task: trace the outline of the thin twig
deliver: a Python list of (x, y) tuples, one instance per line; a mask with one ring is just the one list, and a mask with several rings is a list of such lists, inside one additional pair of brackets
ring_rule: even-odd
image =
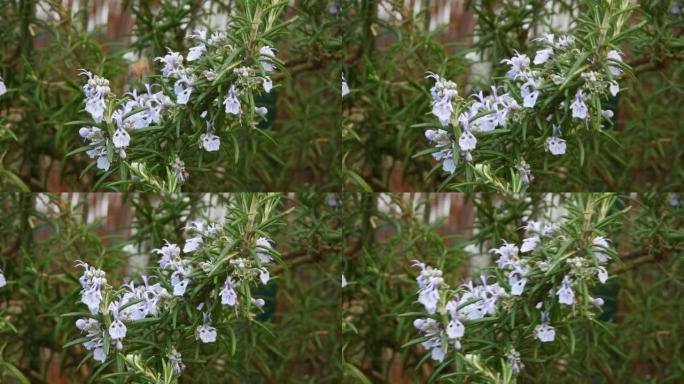
[(659, 262), (667, 259), (671, 253), (683, 251), (684, 249), (672, 247), (664, 247), (655, 253), (648, 250), (641, 250), (626, 254), (620, 257), (623, 259), (632, 260), (619, 267), (615, 268), (612, 272), (615, 274), (623, 273), (633, 269), (641, 265), (653, 262)]

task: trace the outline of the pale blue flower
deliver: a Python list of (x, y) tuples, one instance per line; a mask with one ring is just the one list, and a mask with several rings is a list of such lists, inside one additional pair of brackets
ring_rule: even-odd
[(426, 349), (431, 351), (431, 359), (438, 361), (443, 361), (446, 351), (442, 349), (442, 344), (441, 342), (443, 331), (440, 323), (433, 319), (429, 318), (419, 319), (414, 320), (414, 327), (427, 339), (420, 344)]
[(344, 274), (342, 274), (341, 279), (341, 287), (344, 288), (348, 285), (348, 283)]
[(187, 56), (187, 61), (193, 61), (199, 59), (206, 50), (206, 46), (204, 44), (207, 40), (207, 32), (206, 28), (198, 28), (186, 37), (197, 40), (200, 43), (197, 46), (190, 48), (190, 51)]
[(477, 140), (473, 134), (468, 130), (464, 130), (459, 139), (459, 146), (462, 151), (467, 152), (476, 149)]
[(609, 240), (601, 236), (597, 236), (592, 242), (592, 250), (596, 257), (599, 263), (605, 263), (609, 261), (610, 257), (605, 251), (609, 249)]
[(188, 53), (187, 56), (187, 61), (190, 62), (199, 59), (206, 50), (206, 46), (203, 43), (196, 46), (190, 48)]
[(93, 357), (96, 361), (103, 362), (107, 359), (107, 355), (104, 350), (104, 330), (103, 330), (100, 322), (94, 319), (88, 318), (84, 318), (76, 321), (76, 326), (82, 333), (85, 332), (87, 340), (83, 343), (84, 349), (93, 351)]
[(601, 298), (592, 298), (590, 301), (591, 304), (596, 306), (600, 308), (601, 307), (604, 305), (604, 300)]
[(535, 105), (538, 97), (540, 93), (537, 89), (537, 85), (536, 81), (531, 77), (528, 81), (521, 86), (521, 95), (523, 98), (523, 106), (526, 108), (533, 108)]
[(530, 60), (528, 56), (524, 54), (516, 53), (511, 59), (505, 59), (500, 62), (510, 65), (510, 69), (507, 73), (507, 77), (512, 80), (516, 80), (518, 78), (527, 78), (529, 68)]
[(460, 302), (465, 303), (471, 303), (457, 310), (457, 316), (469, 320), (475, 320), (480, 319), (488, 315), (496, 315), (496, 305), (499, 299), (507, 294), (503, 288), (498, 283), (488, 284), (487, 278), (484, 274), (481, 278), (481, 285), (473, 285), (472, 280), (461, 286), (466, 290), (460, 298)]
[(200, 136), (200, 141), (204, 149), (209, 152), (218, 151), (220, 146), (220, 138), (216, 135), (210, 132), (205, 133)]
[(275, 70), (275, 65), (272, 63), (275, 58), (275, 49), (269, 46), (265, 46), (261, 47), (259, 52), (261, 57), (260, 62), (262, 67), (265, 72), (271, 72)]
[(431, 78), (435, 80), (435, 84), (430, 90), (433, 101), (432, 113), (437, 116), (442, 126), (447, 126), (450, 122), (452, 113), (454, 111), (452, 102), (453, 98), (457, 96), (457, 87), (454, 82), (444, 79), (438, 75), (430, 72), (428, 72), (427, 78)]
[(106, 154), (106, 149), (103, 148), (103, 149), (98, 156), (96, 162), (96, 167), (99, 169), (106, 171), (108, 170), (110, 166), (110, 162)]
[(556, 293), (559, 299), (559, 303), (569, 305), (574, 305), (574, 293), (571, 286), (572, 282), (569, 276), (565, 275), (561, 284), (561, 288), (558, 289)]
[(554, 136), (547, 138), (546, 145), (547, 149), (554, 155), (561, 155), (565, 154), (566, 150), (566, 143), (564, 139)]
[(6, 85), (5, 84), (1, 76), (0, 78), (0, 96), (4, 95), (7, 91)]
[(152, 251), (162, 256), (158, 263), (161, 269), (165, 269), (174, 265), (180, 258), (180, 248), (175, 244), (169, 243), (165, 239), (166, 245), (159, 249), (153, 249)]
[(110, 303), (109, 310), (112, 315), (114, 319), (109, 328), (108, 331), (112, 339), (116, 340), (125, 338), (127, 332), (127, 328), (124, 324), (120, 319), (119, 310), (121, 303), (118, 301)]
[(555, 328), (548, 324), (544, 323), (535, 327), (535, 337), (542, 342), (550, 342), (554, 341), (555, 337)]
[(182, 105), (186, 105), (189, 100), (191, 94), (193, 90), (192, 83), (192, 79), (184, 75), (183, 75), (174, 83), (174, 91), (176, 95), (177, 99), (176, 98), (176, 103)]
[(445, 172), (454, 173), (456, 168), (455, 163), (453, 159), (454, 155), (453, 143), (451, 137), (446, 130), (439, 129), (437, 130), (425, 130), (425, 136), (430, 142), (435, 144), (435, 147), (440, 150), (432, 153), (433, 158), (438, 161), (442, 162), (442, 167)]
[(186, 367), (182, 361), (182, 357), (180, 353), (178, 353), (174, 346), (167, 356), (172, 367), (173, 375), (179, 376)]
[(616, 62), (623, 63), (622, 56), (621, 58), (621, 53), (615, 50), (612, 50), (607, 53), (607, 58), (609, 59), (609, 63), (608, 68), (612, 75), (616, 76), (620, 76), (623, 72), (620, 66), (616, 64), (610, 64), (611, 61)]
[(220, 292), (221, 299), (221, 303), (224, 305), (235, 306), (237, 303), (237, 294), (234, 288), (232, 277), (228, 276), (224, 284), (223, 288)]
[(456, 318), (452, 318), (452, 319), (448, 324), (446, 330), (447, 336), (451, 339), (455, 339), (462, 338), (464, 334), (465, 330), (463, 323)]
[[(431, 358), (436, 361), (441, 362), (443, 361), (445, 356), (445, 352), (441, 347), (441, 346), (434, 344), (431, 351)], [(436, 341), (433, 341), (433, 343), (436, 343)], [(426, 345), (426, 342), (422, 344)]]
[(116, 148), (124, 148), (130, 145), (130, 136), (126, 130), (121, 128), (117, 128), (112, 138), (112, 142)]
[(513, 374), (518, 374), (524, 369), (524, 365), (521, 360), (520, 357), (520, 353), (518, 352), (513, 348), (511, 348), (511, 350), (506, 354), (508, 363), (511, 367), (511, 370)]
[(270, 93), (271, 89), (273, 88), (273, 84), (271, 79), (267, 76), (262, 78), (262, 84), (263, 88), (266, 93)]
[(608, 273), (605, 267), (600, 266), (596, 268), (597, 274), (597, 276), (600, 282), (603, 284), (607, 281), (608, 277)]
[(421, 271), (419, 275), (416, 279), (419, 287), (418, 295), (419, 295), (418, 301), (423, 304), (426, 310), (430, 314), (435, 314), (440, 297), (439, 287), (443, 284), (442, 271), (431, 267), (419, 262), (415, 261), (414, 262), (413, 266), (421, 268)]
[(265, 107), (255, 107), (255, 111), (258, 115), (262, 116), (266, 116), (268, 113), (268, 109)]
[(252, 304), (253, 304), (258, 307), (261, 308), (265, 305), (265, 301), (264, 300), (259, 298), (260, 299), (252, 299)]
[(162, 77), (177, 76), (179, 74), (183, 64), (183, 57), (179, 52), (174, 52), (169, 49), (169, 53), (163, 57), (159, 57), (155, 58), (155, 61), (160, 61), (165, 65), (162, 69)]
[(194, 237), (186, 240), (183, 250), (184, 253), (189, 253), (193, 252), (197, 250), (201, 247), (203, 243), (203, 239), (201, 235), (198, 235)]
[(541, 243), (541, 238), (537, 235), (533, 235), (533, 236), (523, 239), (523, 243), (520, 248), (520, 252), (525, 253), (532, 251), (538, 248)]
[(269, 271), (263, 268), (262, 268), (260, 269), (259, 270), (259, 276), (262, 283), (262, 284), (266, 285), (268, 282), (270, 278), (270, 276)]
[(86, 97), (86, 106), (85, 110), (90, 113), (95, 122), (101, 122), (104, 117), (104, 113), (106, 106), (105, 99), (110, 92), (109, 81), (86, 70), (82, 69), (79, 75), (84, 75), (88, 77), (88, 81), (83, 87), (84, 93)]
[(171, 282), (173, 289), (173, 296), (184, 296), (188, 285), (190, 283), (190, 279), (188, 279), (186, 275), (182, 272), (176, 271), (171, 276)]
[(100, 309), (100, 304), (102, 300), (102, 296), (101, 289), (107, 282), (104, 271), (95, 268), (90, 266), (84, 262), (78, 261), (76, 265), (80, 267), (84, 268), (84, 273), (79, 279), (82, 289), (82, 302), (87, 305), (92, 314), (97, 314)]
[(344, 97), (350, 93), (350, 90), (346, 80), (344, 74), (342, 74), (341, 93), (341, 97)]
[(4, 275), (2, 270), (0, 268), (0, 288), (1, 288), (7, 285), (6, 279)]
[(442, 99), (433, 103), (433, 107), (432, 112), (435, 116), (437, 116), (442, 126), (446, 126), (450, 123), (451, 116), (454, 110), (451, 101), (446, 99)]
[[(126, 306), (120, 312), (121, 319), (128, 321), (142, 319), (149, 315), (156, 316), (158, 313), (158, 306), (161, 300), (170, 296), (167, 290), (158, 283), (153, 285), (149, 284), (149, 276), (142, 276), (144, 284), (136, 287), (133, 282), (124, 285), (129, 291), (124, 294), (121, 299), (121, 307)], [(129, 302), (143, 300), (135, 304), (129, 305)]]
[(554, 155), (561, 155), (565, 154), (566, 150), (566, 141), (559, 137), (560, 133), (560, 127), (554, 124), (553, 129), (553, 135), (546, 140), (546, 147), (549, 152)]
[(587, 119), (588, 115), (588, 108), (585, 102), (584, 95), (581, 89), (578, 89), (574, 100), (571, 105), (572, 113), (572, 118), (583, 119), (581, 120)]
[(528, 280), (523, 274), (518, 271), (512, 271), (509, 276), (509, 283), (511, 287), (511, 295), (518, 296), (522, 295), (523, 291)]
[(613, 97), (614, 96), (615, 96), (619, 93), (620, 89), (620, 88), (617, 82), (613, 81), (612, 80), (609, 84), (609, 91)]
[(216, 328), (206, 323), (197, 328), (197, 334), (200, 340), (204, 343), (213, 343), (216, 341), (217, 333)]
[(273, 260), (269, 253), (272, 251), (272, 246), (269, 238), (264, 237), (260, 237), (255, 242), (257, 254), (259, 258), (261, 264), (270, 264)]
[(538, 65), (546, 63), (553, 55), (553, 49), (552, 47), (548, 47), (537, 51), (533, 62), (536, 65)]
[(497, 266), (500, 270), (510, 266), (517, 260), (519, 251), (518, 247), (515, 244), (509, 243), (504, 240), (502, 247), (492, 249), (488, 252), (498, 254), (499, 258), (497, 261)]
[(237, 97), (237, 91), (235, 85), (231, 85), (228, 95), (224, 100), (225, 108), (225, 112), (229, 114), (239, 115), (241, 107), (239, 99)]

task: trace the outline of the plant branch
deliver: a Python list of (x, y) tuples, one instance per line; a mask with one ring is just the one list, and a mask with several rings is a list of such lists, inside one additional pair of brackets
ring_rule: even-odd
[(666, 246), (656, 252), (652, 252), (651, 250), (641, 250), (625, 254), (620, 257), (623, 259), (630, 260), (630, 261), (621, 266), (614, 269), (611, 273), (620, 274), (631, 270), (641, 265), (656, 262), (664, 261), (669, 257), (671, 253), (683, 251), (684, 249), (670, 246)]

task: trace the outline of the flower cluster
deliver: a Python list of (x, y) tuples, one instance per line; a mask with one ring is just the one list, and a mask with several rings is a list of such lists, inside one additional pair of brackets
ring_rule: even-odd
[[(469, 334), (470, 324), (486, 317), (505, 318), (514, 311), (531, 313), (516, 307), (528, 304), (522, 297), (534, 300), (536, 310), (541, 311), (541, 317), (529, 319), (533, 338), (543, 343), (553, 342), (556, 337), (556, 330), (551, 322), (550, 307), (562, 308), (566, 306), (572, 307), (570, 311), (560, 312), (560, 316), (576, 317), (577, 292), (576, 288), (579, 284), (588, 285), (605, 282), (608, 277), (605, 265), (612, 257), (607, 238), (596, 236), (584, 249), (573, 252), (576, 256), (563, 259), (564, 263), (555, 262), (549, 254), (554, 252), (541, 252), (545, 248), (556, 249), (564, 238), (560, 233), (561, 227), (557, 224), (543, 224), (538, 221), (530, 221), (524, 226), (525, 236), (520, 246), (504, 241), (501, 246), (490, 251), (498, 256), (495, 273), (481, 275), (478, 282), (470, 280), (453, 290), (445, 281), (441, 270), (416, 261), (412, 264), (421, 270), (416, 279), (418, 286), (418, 300), (429, 316), (415, 320), (414, 325), (422, 337), (422, 346), (430, 351), (432, 359), (442, 362), (449, 349), (460, 350), (464, 348), (462, 343)], [(507, 350), (506, 360), (516, 375), (524, 368), (520, 355), (512, 344)], [(603, 305), (603, 299), (587, 297), (588, 302), (599, 308)], [(538, 302), (536, 296), (540, 286), (548, 298)], [(525, 289), (531, 283), (535, 288), (532, 293)]]
[[(481, 276), (481, 284), (474, 284), (471, 280), (462, 286), (463, 293), (460, 297), (452, 294), (442, 278), (442, 271), (420, 262), (415, 261), (413, 265), (418, 267), (422, 270), (417, 278), (419, 301), (424, 306), (427, 313), (431, 315), (437, 312), (449, 314), (449, 322), (445, 325), (432, 318), (423, 318), (414, 320), (414, 325), (421, 333), (425, 339), (421, 345), (430, 351), (433, 359), (442, 362), (450, 345), (456, 349), (461, 349), (461, 339), (465, 333), (465, 327), (462, 321), (483, 319), (486, 315), (496, 315), (497, 300), (508, 295), (497, 282), (488, 285), (486, 276)], [(443, 344), (442, 340), (449, 340)], [(447, 296), (452, 298), (447, 300)]]
[[(93, 352), (93, 357), (96, 361), (103, 362), (107, 359), (107, 355), (105, 352), (104, 345), (105, 332), (100, 322), (94, 319), (88, 318), (76, 320), (76, 326), (81, 332), (86, 334), (87, 341), (82, 344), (86, 349)], [(117, 347), (121, 344), (119, 340)]]
[[(565, 35), (557, 38), (552, 34), (547, 34), (538, 40), (544, 46), (536, 52), (533, 62), (527, 55), (518, 53), (501, 62), (509, 66), (503, 85), (492, 86), (490, 95), (484, 95), (482, 91), (475, 93), (468, 99), (458, 98), (456, 84), (432, 73), (428, 73), (427, 77), (436, 80), (431, 90), (432, 102), (432, 112), (443, 126), (454, 125), (458, 139), (445, 129), (427, 130), (424, 135), (436, 149), (432, 156), (442, 163), (443, 171), (454, 174), (456, 167), (456, 158), (459, 151), (468, 162), (473, 161), (473, 152), (477, 145), (477, 134), (507, 127), (511, 122), (533, 121), (535, 113), (549, 113), (548, 103), (544, 103), (544, 111), (539, 110), (539, 100), (545, 96), (551, 97), (566, 86), (566, 82), (574, 76), (573, 64), (575, 59), (583, 56), (584, 52), (577, 48), (574, 37)], [(586, 127), (591, 116), (609, 119), (614, 115), (610, 110), (591, 111), (594, 105), (593, 100), (609, 94), (615, 96), (621, 90), (616, 80), (623, 72), (623, 63), (620, 52), (611, 49), (602, 62), (594, 60), (589, 63), (579, 77), (580, 83), (574, 91), (574, 98), (568, 106), (562, 101), (544, 120), (550, 122), (551, 132), (544, 142), (544, 149), (557, 157), (566, 153), (567, 143), (561, 136), (561, 126), (573, 127), (573, 119), (583, 121)], [(520, 174), (525, 177), (528, 183), (533, 179), (528, 169)], [(606, 63), (603, 72), (598, 70), (601, 63)], [(455, 111), (462, 111), (455, 117)], [(520, 158), (519, 163), (525, 162)]]
[(170, 280), (173, 288), (173, 296), (183, 296), (190, 281), (189, 276), (192, 271), (189, 260), (182, 259), (180, 255), (180, 248), (175, 244), (168, 243), (160, 249), (152, 250), (162, 256), (159, 261), (159, 265), (162, 270), (168, 269), (172, 271)]
[[(168, 291), (159, 284), (149, 284), (149, 276), (143, 276), (144, 285), (136, 287), (132, 282), (123, 286), (127, 291), (118, 298), (112, 299), (106, 307), (101, 305), (104, 300), (102, 290), (108, 286), (104, 271), (95, 268), (83, 262), (79, 262), (78, 266), (84, 267), (84, 273), (79, 280), (82, 286), (81, 301), (87, 305), (92, 315), (102, 314), (111, 316), (112, 321), (107, 331), (118, 350), (123, 350), (123, 340), (126, 336), (127, 328), (124, 322), (140, 320), (148, 316), (156, 316), (158, 312), (158, 306), (161, 300), (169, 297)], [(91, 318), (82, 318), (76, 321), (76, 326), (81, 332), (85, 332), (88, 339), (83, 345), (86, 349), (94, 351), (94, 358), (98, 361), (105, 361), (107, 354), (103, 346), (105, 332), (99, 321)]]
[[(164, 111), (172, 108), (183, 111), (184, 106), (192, 105), (192, 96), (197, 90), (212, 92), (219, 96), (213, 101), (215, 106), (224, 105), (225, 114), (242, 118), (244, 111), (241, 100), (248, 90), (263, 89), (267, 94), (274, 88), (269, 74), (276, 70), (276, 51), (267, 45), (259, 48), (258, 61), (247, 57), (241, 60), (245, 63), (255, 62), (250, 66), (241, 66), (233, 70), (233, 80), (226, 91), (219, 85), (216, 64), (223, 61), (233, 51), (226, 33), (215, 32), (209, 36), (207, 29), (200, 29), (187, 36), (198, 44), (190, 48), (185, 58), (181, 53), (170, 50), (165, 56), (154, 59), (161, 64), (161, 84), (145, 84), (146, 91), (139, 93), (134, 90), (119, 101), (111, 92), (108, 80), (84, 70), (80, 73), (88, 77), (88, 82), (84, 87), (86, 110), (97, 124), (104, 122), (109, 126), (105, 130), (102, 126), (84, 127), (79, 130), (80, 136), (87, 141), (90, 148), (86, 153), (90, 158), (96, 159), (97, 168), (105, 171), (109, 169), (116, 154), (123, 160), (127, 157), (125, 149), (131, 145), (130, 132), (163, 123)], [(198, 114), (201, 119), (206, 122), (206, 132), (199, 136), (199, 145), (208, 152), (220, 151), (220, 137), (216, 133), (214, 122), (220, 112), (210, 108)], [(170, 164), (181, 183), (187, 179), (188, 175), (183, 166), (179, 172), (182, 160), (178, 159)], [(173, 100), (161, 90), (154, 93), (153, 89), (168, 89), (172, 83), (174, 93)], [(265, 107), (255, 107), (255, 114), (264, 117), (268, 112)], [(114, 105), (122, 106), (112, 111)], [(109, 127), (110, 122), (115, 122), (114, 126)], [(170, 82), (169, 87), (164, 86), (166, 82)]]
[[(129, 131), (150, 127), (153, 123), (157, 124), (161, 122), (162, 114), (164, 109), (173, 105), (172, 101), (160, 91), (156, 93), (152, 91), (152, 85), (146, 84), (146, 92), (139, 94), (134, 90), (121, 108), (115, 110), (105, 119), (115, 122), (115, 127), (112, 132), (105, 131), (98, 127), (83, 127), (79, 129), (79, 135), (85, 140), (89, 141), (90, 149), (85, 153), (91, 158), (96, 158), (97, 169), (108, 170), (114, 154), (118, 154), (121, 159), (126, 159), (126, 148), (130, 145), (131, 139)], [(86, 98), (86, 109), (96, 123), (100, 123), (104, 119), (107, 108), (106, 99), (111, 93), (109, 86), (109, 81), (88, 71), (82, 70), (81, 74), (88, 76), (88, 83), (83, 87)]]
[[(80, 261), (78, 265), (86, 270), (80, 279), (82, 288), (81, 301), (87, 305), (94, 318), (82, 318), (76, 321), (77, 328), (86, 335), (85, 348), (92, 351), (96, 360), (102, 362), (106, 361), (108, 349), (104, 344), (108, 342), (121, 352), (125, 348), (124, 340), (129, 334), (128, 326), (147, 317), (159, 317), (171, 310), (179, 303), (186, 300), (188, 288), (195, 279), (201, 286), (203, 281), (213, 281), (212, 276), (218, 273), (225, 274), (226, 278), (222, 288), (214, 287), (210, 297), (220, 296), (221, 306), (229, 306), (236, 310), (244, 301), (244, 297), (248, 295), (251, 307), (262, 308), (265, 304), (265, 300), (252, 298), (247, 286), (256, 280), (265, 285), (270, 281), (270, 274), (267, 268), (273, 261), (271, 256), (274, 252), (269, 238), (261, 237), (255, 240), (249, 253), (252, 257), (231, 256), (225, 264), (211, 252), (224, 244), (225, 237), (222, 226), (193, 220), (186, 228), (190, 236), (182, 247), (168, 242), (161, 248), (152, 251), (160, 256), (158, 274), (142, 277), (142, 284), (137, 285), (132, 281), (117, 290), (108, 285), (104, 272)], [(215, 306), (205, 300), (195, 307), (202, 315), (203, 321), (195, 330), (195, 337), (203, 343), (215, 343), (220, 332), (212, 324), (212, 313), (216, 316)], [(175, 374), (179, 374), (184, 368), (180, 353), (173, 347), (167, 356)], [(105, 319), (103, 324), (97, 315)], [(170, 276), (165, 275), (170, 270)]]
[(81, 295), (81, 299), (82, 303), (86, 304), (92, 314), (97, 314), (100, 310), (100, 305), (103, 299), (102, 288), (107, 284), (107, 280), (105, 276), (105, 272), (101, 270), (91, 266), (84, 262), (79, 261), (77, 266), (84, 268), (84, 273), (79, 279), (82, 288)]

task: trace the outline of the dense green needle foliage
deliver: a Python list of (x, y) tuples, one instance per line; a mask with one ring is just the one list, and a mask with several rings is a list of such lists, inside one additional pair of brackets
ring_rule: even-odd
[[(238, 381), (261, 382), (336, 382), (339, 375), (335, 356), (322, 351), (339, 350), (339, 299), (339, 291), (335, 245), (339, 238), (339, 217), (324, 194), (292, 196), (249, 194), (227, 195), (130, 195), (123, 200), (133, 207), (132, 225), (104, 235), (112, 223), (107, 220), (87, 221), (89, 204), (83, 197), (77, 200), (51, 195), (3, 194), (0, 207), (3, 216), (0, 266), (8, 282), (0, 292), (0, 379), (4, 382), (52, 382), (62, 377), (68, 382), (134, 382), (157, 383)], [(91, 318), (110, 325), (117, 317), (106, 305), (129, 290), (121, 285), (129, 281), (141, 290), (144, 275), (150, 285), (158, 283), (170, 293), (174, 290), (167, 269), (160, 268), (160, 255), (151, 251), (167, 242), (181, 244), (195, 232), (183, 230), (193, 220), (221, 223), (215, 238), (206, 237), (201, 250), (182, 255), (194, 268), (184, 295), (162, 298), (155, 314), (138, 320), (123, 320), (128, 329), (119, 351), (114, 340), (106, 335), (108, 354), (101, 364), (82, 344), (89, 338), (74, 325), (78, 318)], [(225, 271), (235, 271), (240, 265), (229, 260), (255, 260), (255, 253), (267, 252), (275, 261), (268, 268), (271, 279), (264, 285), (256, 274), (254, 283), (232, 274), (237, 294), (237, 306), (222, 305), (219, 291), (224, 286)], [(99, 313), (92, 314), (81, 300), (83, 292), (78, 280), (84, 271), (76, 265), (76, 260), (84, 261), (105, 272), (107, 283), (102, 289), (103, 296)], [(211, 314), (210, 324), (217, 329), (217, 341), (202, 343), (195, 329), (203, 324), (203, 312)], [(254, 240), (266, 236), (273, 240), (273, 249), (254, 248)], [(172, 352), (179, 353), (185, 366), (182, 372), (173, 372)], [(224, 207), (225, 216), (217, 217), (216, 207)], [(133, 300), (128, 306), (136, 306), (141, 300)], [(202, 259), (213, 267), (200, 266)]]
[(684, 0), (128, 0), (122, 1), (0, 0), (0, 384), (364, 383), (683, 383), (684, 373)]
[[(473, 195), (466, 198), (466, 205), (475, 210), (474, 222), (450, 231), (439, 221), (428, 221), (432, 197), (380, 194), (362, 196), (347, 203), (350, 248), (355, 252), (347, 258), (343, 268), (348, 284), (343, 290), (342, 316), (344, 373), (348, 382), (582, 382), (594, 380), (598, 382), (677, 382), (683, 378), (681, 346), (681, 272), (684, 249), (681, 205), (672, 206), (666, 193), (629, 196), (581, 194), (563, 195)], [(444, 282), (460, 295), (467, 280), (480, 285), (480, 274), (489, 273), (489, 284), (497, 281), (509, 292), (508, 281), (494, 263), (496, 256), (488, 251), (501, 246), (503, 239), (518, 246), (526, 236), (522, 227), (532, 219), (559, 226), (560, 230), (541, 242), (541, 248), (531, 253), (520, 253), (519, 257), (533, 265), (538, 258), (550, 257), (550, 269), (540, 275), (531, 274), (521, 296), (502, 296), (497, 305), (496, 314), (477, 320), (463, 320), (465, 331), (456, 350), (450, 343), (442, 362), (431, 360), (429, 351), (419, 345), (426, 340), (414, 326), (414, 320), (428, 317), (449, 322), (448, 314), (439, 311), (429, 316), (418, 300), (416, 278), (420, 271), (411, 261), (418, 260), (443, 271)], [(557, 291), (562, 276), (571, 266), (567, 260), (577, 256), (590, 257), (591, 241), (598, 233), (608, 238), (613, 259), (607, 268), (608, 281), (601, 285), (593, 272), (582, 280), (589, 286), (573, 285), (576, 303), (572, 306), (558, 304)], [(550, 324), (555, 327), (555, 341), (542, 343), (535, 336), (535, 326), (540, 324), (539, 302), (543, 302), (543, 311), (550, 311)], [(524, 367), (516, 376), (508, 358), (512, 349), (518, 353)], [(590, 297), (602, 299), (602, 308), (590, 303)]]
[[(8, 91), (0, 100), (0, 167), (2, 190), (52, 190), (57, 189), (127, 191), (216, 191), (338, 189), (338, 81), (332, 81), (339, 49), (337, 16), (327, 11), (327, 4), (315, 1), (302, 1), (291, 7), (286, 1), (220, 1), (201, 2), (175, 1), (125, 1), (121, 9), (111, 8), (121, 22), (132, 24), (130, 32), (117, 29), (111, 24), (92, 27), (99, 20), (87, 1), (77, 8), (54, 1), (5, 1), (0, 4), (0, 51), (0, 72)], [(90, 149), (79, 135), (79, 129), (97, 127), (109, 138), (117, 131), (111, 114), (132, 97), (124, 94), (134, 91), (143, 97), (147, 92), (144, 84), (152, 84), (151, 92), (162, 92), (175, 104), (174, 79), (161, 77), (162, 64), (154, 58), (165, 56), (171, 50), (185, 56), (185, 71), (193, 86), (189, 101), (165, 108), (164, 117), (143, 129), (128, 128), (132, 139), (124, 160), (110, 144), (103, 152), (111, 165), (106, 171), (97, 170), (84, 152)], [(82, 87), (88, 79), (78, 74), (82, 68), (110, 81), (104, 122), (92, 121), (86, 112)], [(222, 104), (232, 85), (237, 85), (242, 103), (240, 116), (224, 114)], [(222, 143), (219, 150), (206, 153), (201, 144), (203, 133), (215, 133)], [(265, 75), (263, 60), (275, 67), (272, 92), (261, 91), (261, 80)], [(201, 58), (189, 62), (188, 50), (202, 41), (208, 48)], [(264, 59), (262, 47), (275, 47), (276, 56)], [(204, 40), (188, 37), (203, 28), (208, 29)], [(183, 183), (174, 171), (184, 167), (188, 181)], [(226, 34), (211, 45), (205, 41), (220, 31)], [(249, 67), (249, 77), (240, 78), (234, 70)], [(141, 109), (133, 109), (126, 117), (139, 117)]]
[[(524, 188), (535, 191), (625, 191), (650, 189), (681, 190), (682, 138), (682, 57), (684, 19), (673, 1), (524, 1), (468, 1), (466, 11), (458, 10), (460, 3), (451, 3), (453, 15), (448, 24), (436, 19), (431, 2), (421, 2), (422, 10), (417, 13), (402, 1), (365, 1), (349, 2), (347, 40), (360, 41), (360, 60), (345, 69), (352, 93), (343, 100), (343, 166), (347, 189), (389, 191), (405, 190), (516, 191)], [(469, 156), (459, 155), (458, 140), (465, 127), (455, 120), (480, 90), (490, 96), (494, 84), (514, 98), (521, 108), (514, 108), (505, 125), (488, 132), (474, 130), (478, 145)], [(532, 74), (540, 93), (534, 107), (523, 107), (523, 80), (512, 81), (505, 76), (510, 67), (501, 61), (525, 53), (532, 61), (544, 46), (544, 33), (575, 37), (573, 46), (565, 55), (558, 50), (543, 65), (532, 64)], [(451, 124), (444, 126), (430, 112), (432, 105), (429, 91), (435, 81), (423, 78), (429, 71), (458, 84)], [(455, 147), (455, 174), (442, 171), (428, 155), (435, 151), (424, 135), (426, 129), (446, 129)], [(606, 91), (596, 92), (594, 75), (617, 63), (606, 59), (607, 51), (621, 52), (623, 74), (618, 80), (620, 91), (616, 98)], [(586, 122), (573, 117), (569, 108), (580, 85), (585, 93), (594, 87), (587, 101), (590, 115)], [(564, 155), (549, 154), (547, 141), (552, 136), (561, 136), (568, 146)], [(529, 168), (534, 180), (527, 186), (519, 168)], [(601, 111), (609, 110), (610, 118), (601, 117)], [(552, 129), (557, 124), (562, 135)]]

